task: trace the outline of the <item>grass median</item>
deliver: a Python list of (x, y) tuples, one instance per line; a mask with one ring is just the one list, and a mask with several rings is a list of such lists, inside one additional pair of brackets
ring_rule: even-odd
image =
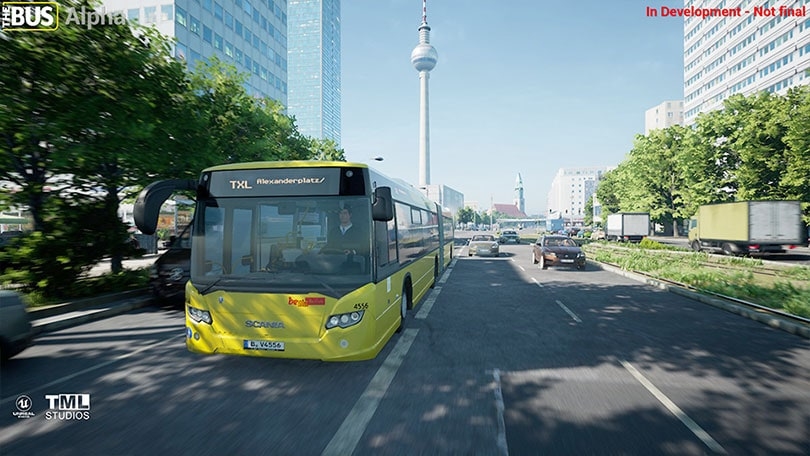
[(721, 257), (704, 253), (670, 249), (654, 241), (646, 240), (639, 244), (619, 247), (602, 242), (585, 244), (583, 248), (591, 259), (616, 265), (627, 270), (642, 272), (658, 278), (670, 280), (688, 285), (698, 290), (712, 292), (736, 298), (810, 319), (810, 267), (792, 266), (768, 267), (766, 274), (764, 261), (755, 258)]

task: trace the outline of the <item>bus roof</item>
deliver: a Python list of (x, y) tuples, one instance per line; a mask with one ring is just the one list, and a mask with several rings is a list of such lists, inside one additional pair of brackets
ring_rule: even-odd
[(274, 168), (308, 168), (335, 167), (368, 168), (367, 164), (354, 162), (334, 161), (302, 160), (297, 160), (293, 161), (262, 161), (227, 164), (213, 166), (205, 169), (201, 172), (229, 170), (263, 169)]

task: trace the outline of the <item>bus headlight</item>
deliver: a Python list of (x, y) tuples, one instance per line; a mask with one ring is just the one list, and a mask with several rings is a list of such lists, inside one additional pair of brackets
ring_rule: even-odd
[(356, 324), (360, 322), (364, 314), (364, 311), (354, 311), (348, 313), (332, 315), (327, 320), (326, 329), (331, 329), (336, 327), (347, 328)]
[(202, 322), (210, 325), (213, 321), (210, 312), (199, 309), (189, 306), (187, 306), (188, 315), (194, 322), (198, 323)]

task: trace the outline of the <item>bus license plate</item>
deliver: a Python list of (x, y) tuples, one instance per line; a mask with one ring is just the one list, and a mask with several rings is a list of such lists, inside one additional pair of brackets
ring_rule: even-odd
[(255, 340), (244, 340), (244, 349), (257, 350), (285, 351), (285, 343), (277, 341)]

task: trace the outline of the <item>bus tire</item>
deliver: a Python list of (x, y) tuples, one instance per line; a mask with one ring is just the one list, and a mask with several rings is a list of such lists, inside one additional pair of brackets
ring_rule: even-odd
[(407, 315), (407, 311), (412, 307), (410, 301), (410, 289), (407, 282), (404, 282), (401, 296), (400, 311), (400, 323), (397, 332), (401, 332), (404, 328)]

